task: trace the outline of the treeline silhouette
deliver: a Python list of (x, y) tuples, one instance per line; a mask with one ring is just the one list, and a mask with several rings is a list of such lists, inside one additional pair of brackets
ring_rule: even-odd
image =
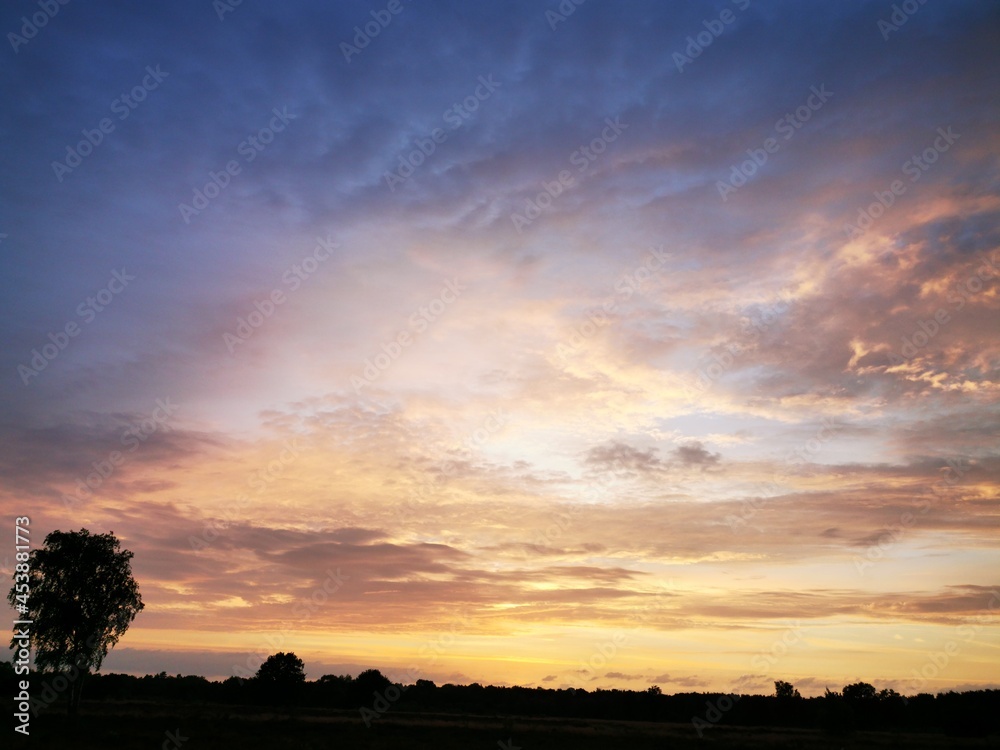
[[(372, 721), (397, 714), (468, 714), (494, 716), (535, 716), (687, 723), (706, 734), (716, 725), (813, 728), (839, 735), (861, 730), (943, 733), (953, 736), (986, 736), (1000, 731), (1000, 689), (903, 696), (886, 689), (878, 691), (868, 683), (856, 683), (818, 697), (802, 698), (789, 683), (778, 682), (778, 695), (739, 695), (720, 693), (683, 693), (664, 695), (657, 686), (641, 691), (614, 689), (538, 688), (442, 684), (420, 679), (413, 685), (394, 684), (377, 670), (369, 669), (357, 676), (325, 675), (316, 680), (289, 683), (234, 677), (215, 682), (199, 676), (96, 674), (89, 677), (86, 700), (97, 702), (152, 702), (278, 706), (288, 708), (353, 710)], [(32, 695), (53, 696), (53, 674), (32, 674)], [(15, 679), (10, 663), (0, 663), (0, 680), (6, 691), (14, 689)], [(43, 699), (39, 705), (43, 710), (57, 702)]]

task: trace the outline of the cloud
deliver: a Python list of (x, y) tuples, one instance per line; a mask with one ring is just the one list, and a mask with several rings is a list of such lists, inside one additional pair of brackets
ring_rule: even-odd
[(707, 686), (708, 682), (695, 676), (673, 676), (669, 673), (665, 673), (648, 679), (650, 684), (666, 684), (684, 687), (697, 688)]
[(767, 675), (748, 674), (744, 674), (733, 680), (731, 690), (737, 694), (769, 694), (773, 693), (773, 680), (770, 680)]
[(687, 444), (682, 445), (673, 450), (672, 453), (677, 461), (684, 466), (699, 466), (703, 468), (718, 464), (720, 457), (718, 453), (712, 453), (706, 450), (700, 442), (695, 441)]
[(586, 455), (584, 461), (588, 467), (603, 471), (644, 475), (653, 475), (667, 471), (675, 467), (699, 467), (703, 469), (716, 466), (719, 462), (720, 454), (706, 451), (701, 442), (693, 441), (678, 446), (670, 451), (670, 460), (658, 458), (656, 448), (642, 450), (620, 442), (613, 442), (591, 448)]
[(606, 470), (627, 471), (643, 473), (660, 470), (664, 464), (655, 456), (655, 451), (651, 449), (643, 451), (619, 442), (614, 442), (607, 445), (591, 448), (586, 455), (585, 463), (596, 468)]
[[(209, 7), (198, 19), (178, 4), (60, 14), (0, 70), (9, 105), (0, 110), (6, 150), (0, 189), (4, 271), (1, 275), (0, 506), (10, 516), (31, 515), (34, 540), (55, 528), (113, 529), (131, 550), (148, 606), (131, 631), (133, 665), (155, 665), (163, 631), (177, 632), (181, 672), (206, 651), (285, 626), (298, 608), (304, 634), (337, 655), (358, 631), (394, 654), (467, 611), (469, 636), (502, 637), (518, 655), (552, 643), (550, 673), (639, 610), (652, 652), (663, 653), (686, 631), (756, 643), (792, 619), (830, 629), (817, 669), (858, 660), (843, 623), (864, 623), (873, 638), (915, 626), (928, 641), (981, 612), (995, 582), (1000, 454), (996, 448), (1000, 211), (996, 156), (1000, 149), (997, 8), (988, 3), (927, 4), (886, 44), (877, 26), (886, 9), (870, 4), (752, 4), (683, 72), (671, 58), (705, 22), (699, 5), (638, 2), (582, 8), (553, 31), (535, 3), (409, 5), (350, 62), (338, 47), (369, 14), (366, 6), (293, 1), (242, 6), (220, 24)], [(672, 684), (721, 689), (735, 679), (771, 692), (762, 675), (744, 675), (749, 651)], [(168, 396), (181, 406), (174, 420), (129, 452), (123, 434)], [(106, 116), (116, 128), (60, 181), (50, 167)], [(110, 104), (141, 81), (147, 64), (170, 74), (123, 120)], [(718, 189), (772, 135), (781, 146), (723, 201)], [(179, 212), (232, 161), (241, 169), (188, 223)], [(822, 85), (834, 94), (786, 137), (775, 129)], [(136, 279), (92, 317), (81, 311), (122, 267)], [(488, 681), (498, 667), (446, 656), (440, 672)], [(935, 142), (942, 127), (960, 136), (913, 180), (913, 159)], [(76, 503), (63, 501), (117, 452), (126, 460)], [(279, 108), (295, 116), (260, 150), (249, 145)], [(886, 648), (876, 661), (884, 674), (908, 673), (911, 654)], [(889, 207), (870, 209), (897, 179), (906, 187)], [(339, 244), (320, 264), (311, 253), (328, 236)], [(26, 386), (18, 367), (45, 360)], [(530, 226), (514, 227), (512, 213), (531, 211)], [(452, 303), (441, 296), (449, 281), (463, 288)], [(488, 97), (475, 95), (484, 77), (497, 83)], [(223, 337), (240, 329), (242, 342), (231, 351)], [(550, 196), (564, 170), (573, 184)], [(388, 174), (413, 171), (390, 188)]]

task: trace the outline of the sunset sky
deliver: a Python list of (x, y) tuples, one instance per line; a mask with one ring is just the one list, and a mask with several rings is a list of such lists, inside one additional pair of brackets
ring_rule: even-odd
[[(252, 673), (269, 653), (294, 650), (311, 679), (376, 667), (395, 680), (542, 686), (771, 693), (778, 678), (811, 695), (861, 680), (909, 694), (1000, 685), (1000, 5), (992, 2), (569, 2), (362, 1), (57, 3), (55, 16), (24, 0), (0, 9), (0, 359), (0, 509), (5, 519), (29, 515), (34, 546), (53, 530), (113, 531), (129, 550), (146, 607), (105, 663), (103, 672), (227, 675)], [(0, 550), (5, 576), (13, 569), (13, 541)]]

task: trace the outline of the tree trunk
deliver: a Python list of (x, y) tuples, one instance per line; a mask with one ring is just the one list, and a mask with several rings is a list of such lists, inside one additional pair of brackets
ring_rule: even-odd
[(81, 669), (77, 674), (77, 679), (71, 681), (70, 688), (68, 710), (68, 715), (73, 722), (79, 714), (79, 706), (82, 695), (83, 687), (87, 672)]
[(76, 699), (75, 697), (78, 691), (78, 687), (75, 680), (70, 683), (67, 705), (67, 714), (71, 721), (75, 719), (76, 711)]

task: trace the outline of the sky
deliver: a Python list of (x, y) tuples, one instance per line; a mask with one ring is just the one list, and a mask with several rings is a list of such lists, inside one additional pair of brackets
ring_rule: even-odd
[[(991, 2), (619, 2), (289, 2), (55, 3), (18, 1), (0, 9), (0, 341), (0, 508), (5, 519), (29, 515), (34, 546), (53, 530), (113, 531), (128, 550), (146, 607), (105, 662), (103, 671), (247, 676), (274, 651), (295, 651), (311, 679), (376, 667), (395, 680), (540, 686), (770, 693), (779, 678), (812, 695), (861, 680), (909, 694), (1000, 686), (1000, 126), (1000, 7)], [(13, 545), (0, 558), (9, 575)]]

